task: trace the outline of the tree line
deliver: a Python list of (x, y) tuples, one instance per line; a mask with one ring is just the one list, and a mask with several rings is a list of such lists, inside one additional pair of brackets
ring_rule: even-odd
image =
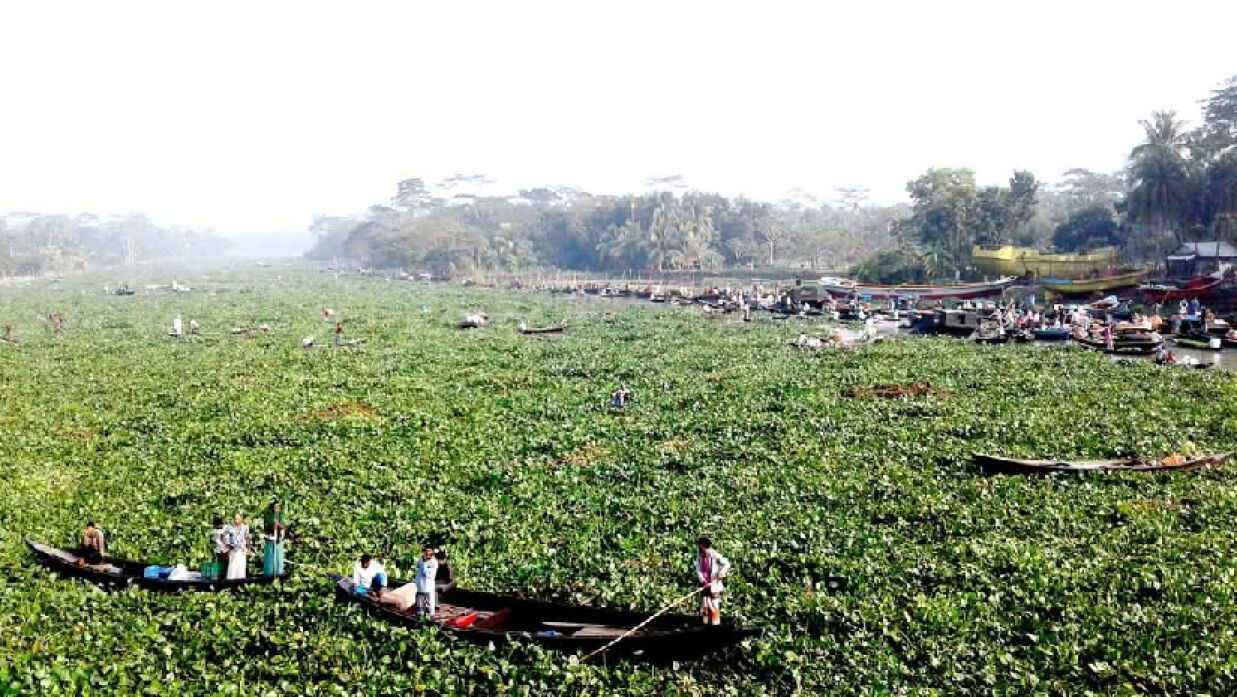
[(777, 204), (691, 191), (666, 191), (637, 195), (596, 195), (566, 187), (544, 187), (522, 190), (511, 196), (439, 195), (420, 178), (401, 181), (393, 198), (358, 217), (317, 217), (311, 228), (318, 240), (309, 256), (320, 259), (351, 258), (370, 266), (421, 269), (441, 274), (556, 268), (587, 271), (634, 272), (712, 271), (738, 266), (797, 266), (842, 268), (867, 256), (873, 249), (895, 245), (891, 227), (905, 206), (868, 206), (864, 189), (840, 191), (837, 201), (827, 204), (787, 200)]
[(161, 227), (154, 224), (145, 215), (137, 214), (105, 220), (91, 213), (76, 216), (15, 213), (0, 217), (0, 276), (54, 274), (85, 270), (90, 267), (120, 265), (156, 259), (209, 257), (224, 254), (231, 242), (208, 230), (180, 227)]
[(862, 280), (886, 282), (918, 282), (967, 275), (972, 246), (1016, 244), (1068, 252), (1084, 251), (1103, 246), (1118, 246), (1130, 262), (1161, 262), (1165, 253), (1187, 240), (1215, 239), (1232, 240), (1237, 234), (1237, 77), (1230, 78), (1203, 101), (1203, 123), (1191, 130), (1171, 111), (1158, 111), (1141, 123), (1145, 139), (1131, 150), (1125, 172), (1101, 174), (1078, 169), (1066, 172), (1063, 182), (1046, 189), (1028, 172), (1015, 172), (1006, 187), (979, 187), (968, 169), (933, 169), (907, 184), (912, 213), (896, 223), (898, 246), (875, 254), (852, 270)]
[(417, 177), (401, 181), (393, 198), (355, 217), (317, 217), (311, 228), (318, 241), (309, 256), (320, 259), (350, 258), (368, 266), (416, 269), (445, 275), (549, 268), (605, 272), (717, 271), (737, 267), (792, 267), (849, 272), (865, 280), (895, 282), (936, 280), (971, 276), (970, 251), (974, 245), (1014, 244), (1063, 251), (1081, 251), (1108, 245), (1121, 247), (1130, 261), (1158, 261), (1169, 248), (1187, 238), (1232, 238), (1237, 232), (1237, 77), (1230, 79), (1203, 101), (1203, 123), (1189, 131), (1173, 112), (1158, 112), (1144, 122), (1145, 140), (1133, 148), (1126, 170), (1107, 174), (1074, 168), (1050, 185), (1023, 171), (1013, 172), (1005, 185), (981, 187), (970, 169), (931, 169), (907, 184), (910, 204), (872, 205), (863, 188), (841, 189), (826, 203), (802, 195), (776, 203), (685, 190), (678, 176), (650, 182), (667, 190), (638, 195), (597, 195), (562, 186), (527, 189), (508, 196), (451, 195), (452, 185), (475, 177), (455, 177), (432, 186)]

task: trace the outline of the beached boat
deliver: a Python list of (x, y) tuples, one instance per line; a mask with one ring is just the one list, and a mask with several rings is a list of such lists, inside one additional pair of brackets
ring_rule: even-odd
[(971, 259), (976, 268), (986, 274), (1019, 276), (1030, 272), (1042, 277), (1077, 277), (1110, 268), (1117, 263), (1118, 251), (1115, 247), (1105, 247), (1086, 253), (1050, 253), (1031, 248), (1007, 245), (1003, 246), (975, 246), (972, 251)]
[(1103, 292), (1136, 286), (1147, 274), (1147, 270), (1127, 270), (1109, 275), (1090, 278), (1072, 279), (1047, 278), (1042, 281), (1045, 289), (1063, 294), (1088, 294), (1098, 292)]
[(927, 284), (919, 285), (912, 284), (892, 285), (858, 283), (848, 279), (826, 277), (819, 280), (821, 288), (833, 295), (854, 296), (876, 300), (895, 298), (909, 300), (933, 300), (977, 298), (1000, 294), (1003, 290), (1014, 283), (1017, 278), (1011, 277), (1004, 277), (995, 281), (987, 282), (936, 285)]
[[(340, 599), (362, 605), (375, 615), (392, 623), (418, 628), (431, 621), (443, 631), (473, 643), (501, 645), (516, 641), (535, 643), (547, 649), (569, 652), (591, 652), (602, 648), (631, 631), (652, 614), (547, 602), (494, 593), (453, 589), (439, 592), (437, 612), (433, 620), (424, 620), (371, 597), (355, 595), (351, 578), (328, 574)], [(698, 615), (664, 614), (624, 638), (605, 653), (610, 656), (623, 656), (654, 660), (693, 657), (717, 651), (759, 633), (758, 629), (740, 626), (728, 620), (717, 626), (703, 625)], [(406, 582), (392, 581), (392, 590)]]
[(1163, 281), (1140, 284), (1138, 288), (1144, 295), (1147, 302), (1160, 303), (1176, 302), (1201, 297), (1206, 297), (1217, 291), (1223, 280), (1222, 276), (1205, 276), (1178, 282)]
[(1091, 460), (1069, 461), (1021, 459), (981, 453), (974, 453), (972, 457), (974, 462), (989, 472), (1007, 474), (1040, 474), (1063, 473), (1071, 474), (1114, 471), (1129, 472), (1140, 472), (1189, 471), (1218, 466), (1230, 457), (1232, 453), (1213, 454), (1193, 457), (1174, 456), (1158, 460), (1142, 458), (1122, 460)]
[[(25, 541), (37, 560), (63, 576), (83, 579), (103, 586), (118, 587), (132, 584), (147, 590), (171, 592), (197, 591), (212, 592), (232, 589), (244, 586), (270, 584), (277, 578), (264, 576), (248, 576), (242, 579), (205, 579), (197, 570), (189, 570), (187, 578), (179, 580), (149, 579), (144, 577), (144, 570), (153, 564), (149, 562), (127, 560), (108, 556), (101, 565), (87, 565), (76, 553), (27, 539)], [(291, 572), (287, 571), (281, 578), (287, 578)]]

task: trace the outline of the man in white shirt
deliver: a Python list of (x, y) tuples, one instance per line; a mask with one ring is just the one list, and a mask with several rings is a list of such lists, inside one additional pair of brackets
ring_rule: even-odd
[(387, 579), (385, 569), (381, 562), (372, 559), (370, 555), (366, 554), (361, 556), (360, 560), (355, 564), (352, 578), (354, 585), (354, 592), (358, 595), (372, 594), (380, 597), (387, 586)]
[(435, 550), (427, 544), (423, 549), (423, 556), (417, 563), (415, 582), (417, 590), (416, 597), (416, 614), (421, 617), (430, 618), (436, 610), (436, 579), (439, 565), (435, 555)]

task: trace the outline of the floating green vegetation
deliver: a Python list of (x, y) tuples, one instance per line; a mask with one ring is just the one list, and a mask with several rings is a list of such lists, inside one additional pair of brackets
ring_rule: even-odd
[[(1031, 479), (985, 476), (968, 461), (972, 450), (1053, 458), (1149, 456), (1237, 447), (1237, 384), (1229, 374), (1117, 364), (1083, 351), (976, 346), (945, 339), (890, 341), (857, 351), (804, 353), (786, 346), (798, 329), (786, 323), (731, 324), (688, 311), (597, 298), (557, 299), (530, 293), (393, 283), (271, 268), (184, 276), (194, 293), (113, 297), (101, 293), (102, 280), (0, 289), (0, 320), (16, 324), (20, 344), (0, 346), (0, 693), (164, 694), (613, 694), (932, 694), (1235, 693), (1237, 644), (1237, 471)], [(396, 629), (334, 599), (319, 570), (347, 571), (360, 552), (377, 553), (407, 571), (426, 537), (446, 538), (462, 586), (653, 611), (688, 588), (692, 540), (706, 532), (736, 566), (724, 611), (768, 633), (720, 658), (675, 667), (616, 663), (571, 667), (567, 658), (525, 646), (493, 650), (460, 644), (437, 631)], [(163, 596), (134, 590), (106, 593), (35, 566), (20, 539), (72, 544), (87, 518), (104, 526), (116, 555), (197, 565), (207, 559), (210, 519), (239, 511), (252, 517), (274, 495), (286, 497), (297, 575), (288, 583), (218, 595)], [(306, 334), (329, 346), (326, 306), (340, 314), (348, 338), (368, 339), (359, 349), (297, 348)], [(162, 334), (175, 314), (200, 321), (204, 335), (177, 341)], [(548, 326), (566, 317), (570, 329), (554, 341), (520, 336), (515, 325)], [(622, 382), (631, 386), (637, 402), (619, 413), (608, 409), (608, 394)], [(454, 327), (470, 311), (487, 311), (492, 327), (465, 332)], [(65, 314), (70, 329), (58, 336), (36, 317), (53, 311)], [(231, 334), (262, 322), (272, 331)]]

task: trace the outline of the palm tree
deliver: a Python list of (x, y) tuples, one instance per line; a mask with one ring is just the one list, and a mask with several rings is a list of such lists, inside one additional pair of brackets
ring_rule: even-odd
[(1158, 237), (1170, 230), (1180, 242), (1180, 228), (1189, 206), (1192, 188), (1188, 162), (1182, 155), (1187, 139), (1184, 123), (1178, 120), (1174, 111), (1158, 111), (1153, 113), (1151, 119), (1139, 121), (1145, 132), (1145, 141), (1134, 148), (1130, 156), (1130, 178), (1132, 186), (1129, 197), (1130, 213), (1134, 220), (1147, 224)]
[(1185, 122), (1177, 119), (1175, 111), (1154, 111), (1150, 120), (1142, 120), (1138, 123), (1143, 127), (1145, 134), (1145, 141), (1134, 148), (1130, 157), (1132, 161), (1137, 161), (1148, 155), (1168, 152), (1180, 156), (1187, 144), (1188, 134), (1185, 128)]
[(938, 242), (930, 245), (924, 250), (921, 259), (925, 274), (928, 280), (938, 279), (944, 276), (946, 271), (952, 268), (954, 260), (948, 248)]

